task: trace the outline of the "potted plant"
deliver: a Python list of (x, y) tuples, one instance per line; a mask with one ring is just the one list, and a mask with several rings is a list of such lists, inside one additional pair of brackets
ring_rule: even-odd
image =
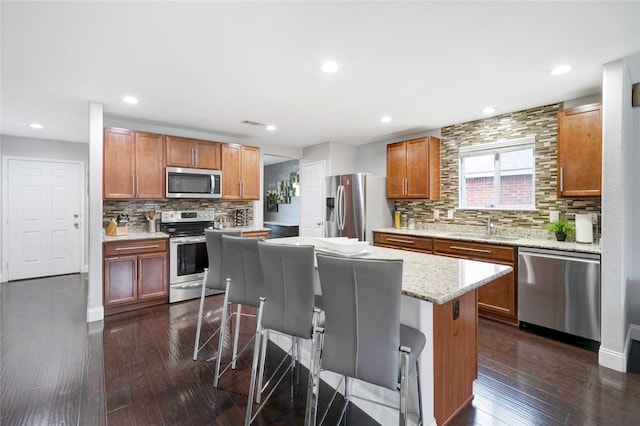
[(564, 219), (559, 219), (558, 221), (550, 223), (546, 225), (546, 229), (551, 233), (555, 234), (557, 241), (564, 241), (566, 238), (566, 236), (572, 236), (575, 232), (575, 225)]

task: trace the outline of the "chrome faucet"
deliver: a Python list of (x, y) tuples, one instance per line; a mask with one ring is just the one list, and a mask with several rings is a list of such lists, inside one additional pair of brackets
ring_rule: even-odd
[(491, 219), (490, 215), (486, 223), (486, 236), (489, 237), (492, 235), (492, 229), (495, 228), (495, 227), (491, 220)]

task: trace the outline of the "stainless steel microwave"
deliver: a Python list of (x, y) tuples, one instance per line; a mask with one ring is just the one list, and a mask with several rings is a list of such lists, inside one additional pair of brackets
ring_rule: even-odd
[(221, 171), (217, 170), (199, 169), (176, 167), (166, 167), (166, 198), (221, 198), (222, 194), (222, 182)]

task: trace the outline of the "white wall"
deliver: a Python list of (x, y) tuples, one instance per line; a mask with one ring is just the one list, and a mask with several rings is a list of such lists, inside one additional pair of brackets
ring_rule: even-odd
[[(30, 158), (75, 161), (84, 163), (84, 168), (86, 174), (88, 170), (89, 146), (85, 143), (79, 143), (20, 137), (7, 135), (1, 135), (0, 155), (7, 156)], [(89, 244), (87, 229), (85, 225), (84, 246), (85, 248), (84, 253), (85, 264), (88, 260)], [(86, 182), (86, 178), (82, 180), (81, 188), (85, 194), (87, 193)], [(85, 202), (84, 211), (88, 212), (88, 197), (85, 196)], [(82, 265), (83, 272), (87, 271), (87, 265)], [(0, 230), (0, 238), (3, 236)]]
[(603, 78), (603, 168), (602, 213), (603, 218), (602, 233), (602, 264), (601, 268), (602, 284), (601, 294), (602, 300), (602, 339), (599, 355), (599, 364), (620, 371), (625, 371), (629, 345), (628, 334), (630, 327), (627, 298), (627, 285), (632, 279), (632, 238), (631, 234), (633, 215), (632, 208), (634, 195), (632, 179), (639, 173), (634, 171), (633, 158), (633, 114), (631, 104), (631, 81), (627, 63), (623, 60), (605, 64)]
[(103, 166), (103, 105), (91, 102), (89, 106), (89, 187), (90, 191), (89, 204), (89, 244), (90, 248), (89, 265), (89, 276), (87, 310), (87, 322), (101, 321), (104, 317), (104, 312), (102, 295), (103, 291), (102, 275), (103, 255), (102, 249), (103, 229), (102, 221), (103, 215), (102, 188)]
[[(627, 306), (629, 314), (629, 321), (634, 327), (640, 330), (640, 261), (632, 262), (632, 268), (631, 277), (628, 283), (627, 292)], [(637, 167), (633, 169), (632, 183), (633, 181), (632, 194), (632, 208), (633, 212), (632, 223), (636, 226), (632, 226), (632, 259), (640, 259), (640, 220), (640, 171)], [(636, 165), (640, 164), (640, 106), (632, 108), (632, 118), (634, 123), (633, 148), (633, 164)], [(628, 59), (627, 63), (631, 77), (631, 83), (640, 83), (640, 54)], [(640, 340), (640, 333), (636, 332), (632, 337), (636, 340)]]
[(348, 145), (339, 143), (331, 142), (330, 145), (330, 151), (331, 175), (351, 174), (356, 172), (355, 166), (356, 156), (356, 147), (352, 145)]

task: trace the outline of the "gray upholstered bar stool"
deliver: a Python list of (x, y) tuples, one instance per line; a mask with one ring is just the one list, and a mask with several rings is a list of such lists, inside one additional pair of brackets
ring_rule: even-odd
[[(334, 371), (345, 378), (345, 402), (341, 414), (342, 418), (351, 399), (359, 397), (351, 393), (349, 383), (351, 377), (379, 386), (400, 391), (399, 407), (392, 407), (400, 410), (399, 425), (408, 425), (407, 399), (408, 395), (408, 378), (414, 364), (418, 375), (418, 399), (419, 403), (418, 424), (422, 424), (422, 410), (418, 358), (427, 341), (424, 334), (417, 329), (400, 324), (402, 273), (402, 260), (383, 260), (341, 257), (317, 254), (317, 258), (324, 308), (325, 322), (321, 360), (316, 358), (310, 372), (314, 381), (307, 405), (307, 424), (316, 425), (320, 370)], [(371, 401), (387, 406), (379, 401)], [(325, 413), (320, 422), (324, 421)]]
[[(314, 293), (314, 246), (288, 245), (259, 242), (258, 246), (265, 287), (265, 295), (260, 300), (258, 315), (253, 363), (245, 425), (250, 424), (289, 371), (293, 372), (291, 387), (298, 383), (301, 353), (300, 339), (309, 339), (319, 348), (320, 340), (313, 337), (319, 320), (320, 310), (314, 307), (316, 300)], [(291, 336), (291, 349), (282, 359), (265, 386), (262, 386), (268, 337), (270, 332)], [(257, 385), (257, 403), (260, 403), (262, 393), (271, 388), (264, 400), (252, 417), (253, 399)], [(311, 356), (320, 352), (312, 347)], [(291, 355), (291, 362), (285, 365), (285, 361)], [(309, 379), (307, 391), (312, 383)], [(256, 375), (258, 375), (258, 382), (256, 386)], [(271, 380), (276, 384), (270, 385)]]
[[(224, 306), (231, 304), (236, 304), (236, 311), (222, 317), (221, 331), (219, 335), (218, 354), (216, 361), (216, 368), (214, 382), (214, 387), (218, 387), (219, 378), (230, 367), (235, 370), (237, 358), (248, 348), (254, 337), (238, 352), (238, 341), (240, 325), (241, 309), (243, 305), (258, 308), (261, 298), (264, 294), (264, 284), (257, 243), (264, 238), (247, 238), (222, 235), (222, 268), (221, 277), (226, 281), (226, 288)], [(235, 316), (235, 334), (231, 361), (220, 371), (223, 351), (224, 339), (227, 321)]]
[[(205, 234), (208, 262), (208, 267), (204, 273), (203, 283), (200, 301), (197, 325), (194, 348), (193, 359), (196, 360), (199, 352), (221, 329), (219, 326), (214, 333), (200, 346), (201, 329), (203, 317), (205, 295), (206, 289), (210, 289), (226, 291), (226, 280), (221, 279), (222, 247), (222, 235), (241, 236), (243, 232), (235, 230), (220, 230), (206, 229)], [(223, 316), (228, 315), (226, 303), (223, 307)]]

